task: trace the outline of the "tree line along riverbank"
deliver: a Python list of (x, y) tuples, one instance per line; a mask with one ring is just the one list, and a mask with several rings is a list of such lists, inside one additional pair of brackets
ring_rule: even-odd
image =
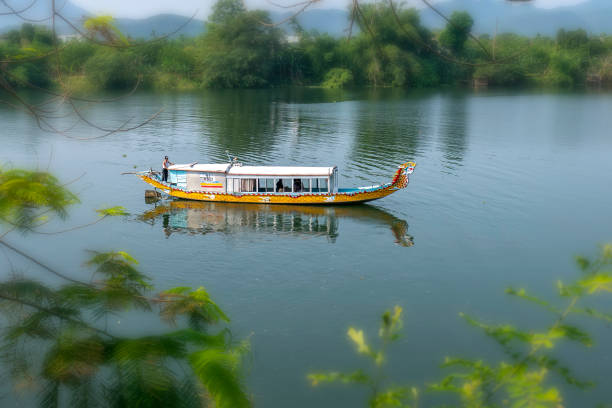
[[(467, 12), (453, 12), (444, 30), (432, 31), (421, 24), (418, 10), (401, 7), (391, 2), (359, 5), (353, 22), (356, 29), (352, 35), (338, 38), (329, 35), (306, 31), (294, 20), (281, 27), (272, 24), (267, 12), (259, 10), (247, 10), (239, 0), (218, 0), (207, 22), (204, 34), (194, 38), (167, 38), (150, 41), (126, 39), (114, 27), (111, 18), (99, 17), (88, 20), (84, 26), (88, 38), (59, 39), (47, 28), (26, 23), (0, 37), (0, 59), (4, 60), (3, 77), (12, 88), (40, 87), (49, 88), (59, 86), (77, 93), (99, 90), (128, 89), (139, 83), (141, 87), (166, 90), (192, 90), (204, 88), (255, 88), (291, 85), (336, 88), (358, 86), (415, 88), (460, 85), (573, 87), (593, 84), (605, 86), (612, 84), (612, 35), (589, 35), (585, 30), (560, 30), (555, 37), (526, 37), (510, 33), (478, 36), (470, 35), (474, 20)], [(61, 44), (55, 53), (55, 42)]]

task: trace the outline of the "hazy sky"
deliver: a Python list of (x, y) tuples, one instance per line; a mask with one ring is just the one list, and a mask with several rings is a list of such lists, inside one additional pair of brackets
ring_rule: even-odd
[[(110, 14), (116, 17), (144, 17), (164, 13), (171, 13), (185, 15), (191, 15), (197, 11), (197, 16), (203, 18), (208, 15), (211, 7), (215, 0), (70, 0), (75, 4), (89, 11), (96, 13)], [(588, 0), (532, 0), (535, 6), (545, 8), (552, 8), (562, 6), (569, 6), (581, 3)], [(317, 8), (339, 8), (343, 9), (348, 6), (349, 0), (320, 0)], [(245, 0), (248, 7), (285, 10), (274, 6), (267, 0)], [(278, 4), (289, 5), (303, 1), (301, 0), (271, 0)], [(423, 3), (419, 0), (406, 0), (407, 6), (421, 7)], [(480, 0), (484, 1), (504, 1), (502, 0)], [(445, 0), (436, 0), (440, 2)]]

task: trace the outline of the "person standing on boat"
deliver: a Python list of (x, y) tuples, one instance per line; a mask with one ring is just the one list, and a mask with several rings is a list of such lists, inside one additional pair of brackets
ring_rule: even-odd
[(171, 162), (170, 162), (167, 155), (166, 155), (162, 164), (162, 181), (167, 182), (168, 180), (168, 168), (169, 166), (175, 164)]

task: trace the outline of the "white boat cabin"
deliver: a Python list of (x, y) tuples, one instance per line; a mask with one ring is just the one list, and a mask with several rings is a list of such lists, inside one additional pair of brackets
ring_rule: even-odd
[(237, 164), (196, 164), (177, 164), (169, 167), (169, 182), (173, 187), (196, 192), (240, 194), (320, 194), (338, 193), (338, 176), (337, 167), (296, 167), (274, 166), (244, 166)]

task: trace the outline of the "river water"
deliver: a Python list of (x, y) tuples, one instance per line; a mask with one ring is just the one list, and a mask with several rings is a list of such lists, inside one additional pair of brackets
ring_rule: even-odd
[[(246, 381), (258, 407), (354, 407), (364, 403), (365, 394), (343, 386), (310, 388), (306, 373), (328, 369), (345, 370), (367, 367), (367, 361), (356, 355), (345, 334), (349, 326), (363, 327), (371, 340), (376, 336), (380, 313), (397, 304), (405, 308), (404, 335), (391, 350), (387, 373), (394, 381), (421, 386), (441, 378), (444, 372), (439, 367), (445, 356), (481, 357), (493, 361), (503, 355), (497, 346), (482, 333), (457, 316), (463, 311), (491, 323), (511, 323), (530, 329), (552, 321), (544, 312), (503, 295), (510, 284), (554, 298), (556, 280), (577, 277), (572, 258), (577, 254), (595, 254), (598, 244), (612, 240), (612, 93), (488, 92), (329, 91), (318, 89), (226, 91), (186, 94), (155, 94), (143, 92), (112, 103), (93, 105), (85, 112), (90, 119), (109, 127), (133, 117), (134, 124), (163, 107), (163, 112), (151, 123), (129, 132), (87, 141), (41, 131), (28, 115), (0, 106), (0, 159), (4, 165), (47, 168), (71, 184), (81, 200), (64, 224), (49, 225), (49, 231), (95, 220), (94, 209), (121, 204), (131, 214), (60, 235), (14, 237), (12, 242), (30, 250), (55, 267), (88, 277), (81, 266), (87, 256), (86, 249), (126, 250), (140, 261), (140, 269), (151, 275), (158, 290), (176, 286), (204, 286), (232, 319), (231, 329), (237, 338), (251, 337), (252, 350)], [(147, 205), (142, 194), (148, 186), (124, 172), (160, 167), (164, 154), (176, 163), (224, 161), (226, 149), (246, 164), (339, 166), (341, 188), (388, 182), (398, 164), (410, 160), (418, 162), (408, 188), (371, 204), (352, 207), (277, 207), (169, 202)], [(569, 346), (560, 348), (561, 358), (579, 374), (600, 384), (586, 393), (559, 383), (571, 406), (612, 400), (609, 384), (612, 364), (611, 333), (600, 325), (583, 324), (596, 334), (596, 345), (587, 350)], [(155, 321), (128, 321), (123, 329), (141, 333), (157, 330)], [(70, 135), (85, 138), (98, 135), (89, 127), (76, 127)], [(10, 261), (31, 275), (43, 274), (11, 255)], [(3, 254), (0, 265), (7, 272), (9, 263)]]

